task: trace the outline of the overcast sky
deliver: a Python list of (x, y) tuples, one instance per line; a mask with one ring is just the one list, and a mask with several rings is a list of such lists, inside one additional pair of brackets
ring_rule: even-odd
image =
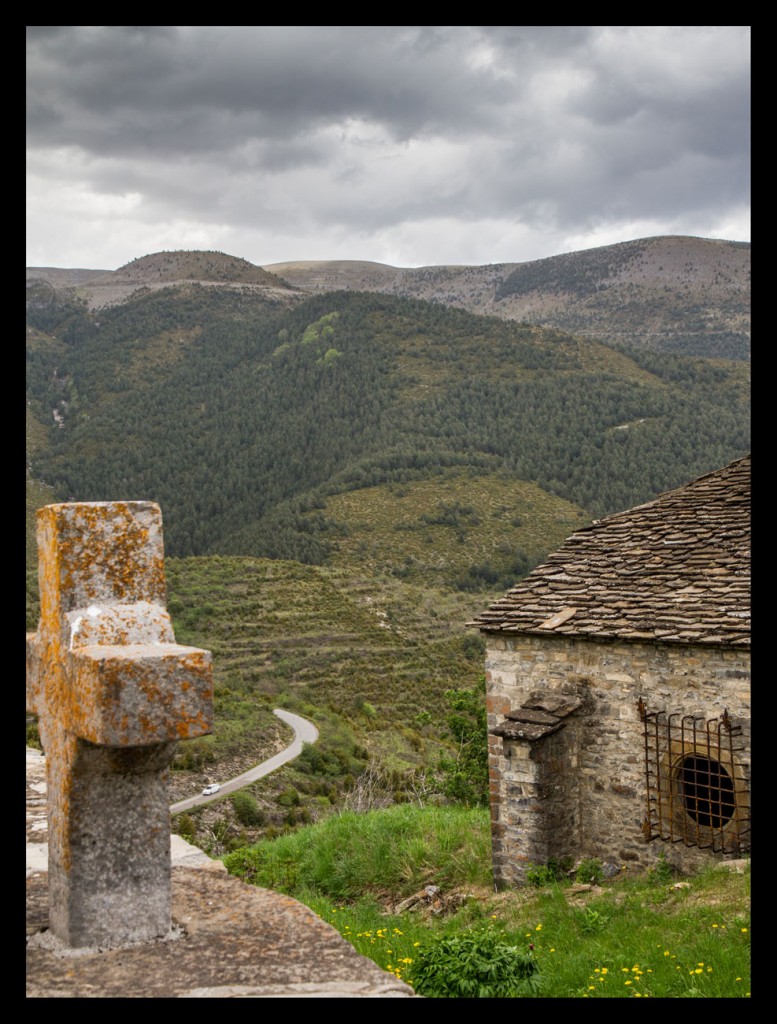
[(521, 262), (646, 236), (676, 234), (749, 241), (750, 237), (750, 28), (695, 26), (254, 26), (64, 27), (27, 29), (27, 266), (115, 269), (147, 253), (179, 249), (217, 250), (263, 265), (294, 260), (367, 259), (397, 266)]

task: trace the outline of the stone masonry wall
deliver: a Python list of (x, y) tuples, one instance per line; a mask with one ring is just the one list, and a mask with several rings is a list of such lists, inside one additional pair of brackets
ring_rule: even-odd
[(488, 726), (490, 731), (534, 692), (549, 690), (584, 697), (583, 705), (559, 732), (533, 742), (489, 736), (492, 842), (495, 882), (500, 887), (522, 884), (527, 866), (545, 863), (552, 857), (597, 858), (642, 870), (652, 866), (662, 852), (679, 872), (686, 873), (722, 855), (677, 843), (646, 841), (641, 828), (646, 811), (645, 751), (643, 727), (636, 704), (640, 696), (649, 710), (717, 718), (726, 708), (734, 725), (742, 726), (745, 750), (739, 759), (749, 783), (750, 739), (750, 651), (720, 648), (621, 642), (600, 643), (562, 637), (504, 636), (487, 635), (486, 669)]

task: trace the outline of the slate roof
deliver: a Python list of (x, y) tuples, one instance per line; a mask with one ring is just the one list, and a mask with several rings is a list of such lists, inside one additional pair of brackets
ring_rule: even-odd
[(662, 494), (650, 502), (592, 523), (570, 536), (561, 548), (469, 624), (489, 633), (559, 635), (597, 640), (625, 640), (750, 647), (751, 521), (751, 459), (749, 455), (677, 489)]

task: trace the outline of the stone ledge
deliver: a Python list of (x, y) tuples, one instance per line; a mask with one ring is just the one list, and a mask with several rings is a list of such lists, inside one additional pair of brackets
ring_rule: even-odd
[(27, 879), (27, 997), (107, 997), (362, 997), (418, 998), (412, 989), (357, 952), (336, 930), (298, 901), (278, 893), (246, 884), (231, 875), (174, 867), (172, 873), (172, 912), (175, 934), (159, 941), (105, 950), (65, 950), (44, 939), (48, 922), (48, 876), (39, 873)]
[(181, 995), (190, 998), (239, 998), (244, 997), (281, 998), (401, 998), (407, 995), (400, 981), (392, 983), (390, 979), (382, 989), (377, 986), (370, 987), (369, 983), (342, 981), (338, 982), (306, 983), (291, 984), (282, 989), (272, 985), (260, 986), (227, 986), (215, 988), (195, 988)]

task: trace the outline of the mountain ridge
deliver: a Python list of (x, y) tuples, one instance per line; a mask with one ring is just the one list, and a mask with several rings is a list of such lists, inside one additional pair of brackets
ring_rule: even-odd
[(750, 243), (682, 236), (653, 236), (520, 263), (502, 263), (479, 266), (445, 265), (414, 268), (386, 267), (378, 276), (372, 265), (353, 261), (306, 261), (266, 265), (267, 269), (300, 288), (310, 291), (356, 288), (439, 302), (483, 315), (527, 322), (618, 343), (642, 344), (647, 347), (705, 355), (724, 354), (719, 351), (705, 351), (705, 343), (728, 341), (740, 359), (748, 357), (750, 344)]
[(438, 303), (481, 315), (551, 327), (609, 342), (704, 356), (750, 359), (750, 243), (676, 235), (646, 237), (524, 262), (477, 265), (437, 265), (409, 268), (363, 260), (305, 260), (255, 265), (244, 259), (213, 251), (175, 250), (141, 256), (115, 271), (65, 270), (61, 268), (27, 268), (27, 280), (45, 280), (57, 288), (72, 288), (93, 309), (125, 301), (140, 288), (154, 290), (188, 282), (253, 291), (276, 303), (292, 305), (307, 295), (333, 291), (368, 291)]

